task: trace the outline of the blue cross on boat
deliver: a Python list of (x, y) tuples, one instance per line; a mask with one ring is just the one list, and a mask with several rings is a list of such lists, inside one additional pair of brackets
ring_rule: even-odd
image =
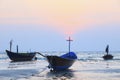
[(74, 41), (72, 40), (71, 40), (70, 36), (68, 40), (67, 40), (69, 43), (69, 52), (60, 56), (56, 56), (50, 55), (44, 56), (46, 57), (49, 64), (49, 66), (48, 67), (52, 70), (56, 71), (65, 70), (72, 66), (75, 61), (76, 61), (77, 57), (75, 53), (70, 51), (70, 47), (71, 41)]

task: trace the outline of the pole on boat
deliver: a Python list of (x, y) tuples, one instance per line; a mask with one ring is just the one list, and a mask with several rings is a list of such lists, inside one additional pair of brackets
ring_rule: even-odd
[(108, 56), (109, 50), (109, 45), (107, 45), (106, 50), (105, 50)]
[(10, 40), (10, 51), (12, 51), (12, 44), (13, 40)]
[(69, 49), (69, 53), (70, 51), (71, 41), (73, 41), (69, 36), (69, 39), (67, 40), (69, 43), (69, 47), (68, 45)]
[(17, 50), (17, 54), (18, 52), (18, 45), (16, 46)]

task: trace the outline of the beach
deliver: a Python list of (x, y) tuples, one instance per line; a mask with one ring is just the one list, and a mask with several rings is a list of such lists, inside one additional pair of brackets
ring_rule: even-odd
[(24, 79), (24, 78), (18, 80), (94, 80), (92, 79), (97, 80), (119, 80), (120, 78), (120, 72), (119, 65), (117, 68), (118, 63), (115, 64), (114, 65), (114, 66), (109, 66), (114, 64), (112, 64), (111, 62), (104, 63), (94, 62), (95, 63), (91, 62), (84, 62), (86, 63), (77, 61), (75, 63), (69, 70), (56, 72), (51, 72), (47, 69), (39, 74), (37, 74), (33, 76), (28, 79)]
[[(79, 58), (76, 61), (69, 69), (64, 71), (50, 72), (50, 70), (46, 67), (48, 66), (48, 62), (44, 58), (40, 57), (38, 57), (38, 60), (34, 61), (16, 62), (11, 62), (9, 58), (4, 54), (3, 59), (0, 60), (0, 80), (119, 80), (120, 78), (120, 65), (119, 61), (120, 61), (118, 58), (119, 58), (117, 55), (119, 55), (120, 54), (116, 54), (117, 57), (114, 58), (116, 59), (106, 61), (104, 60), (100, 57), (102, 54), (98, 55), (99, 54), (84, 54), (80, 53), (82, 54), (77, 54)], [(83, 57), (84, 56), (86, 57)]]
[(0, 0), (0, 80), (120, 80), (120, 36), (118, 36), (120, 33), (120, 0)]

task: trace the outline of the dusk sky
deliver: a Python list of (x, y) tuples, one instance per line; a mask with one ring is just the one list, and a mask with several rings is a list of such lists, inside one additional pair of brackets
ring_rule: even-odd
[(17, 51), (15, 50), (17, 43), (19, 46), (19, 51), (29, 51), (31, 48), (31, 51), (67, 51), (68, 49), (68, 42), (66, 42), (66, 40), (70, 35), (73, 40), (74, 40), (71, 45), (72, 51), (104, 51), (105, 48), (108, 43), (110, 46), (110, 50), (113, 51), (120, 51), (120, 0), (0, 0), (0, 52), (9, 49), (9, 42), (12, 38), (13, 42), (13, 51)]

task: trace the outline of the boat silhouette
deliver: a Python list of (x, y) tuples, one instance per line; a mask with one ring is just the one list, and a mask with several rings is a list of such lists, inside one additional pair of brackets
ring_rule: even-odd
[(110, 53), (109, 55), (109, 45), (107, 45), (105, 51), (107, 54), (106, 53), (103, 57), (104, 60), (109, 60), (113, 59), (113, 57)]
[(60, 56), (54, 55), (48, 55), (44, 57), (46, 57), (49, 64), (48, 69), (49, 67), (52, 72), (52, 70), (56, 71), (65, 70), (72, 66), (75, 61), (76, 61), (77, 57), (75, 53), (70, 51), (70, 42), (72, 41), (70, 37), (69, 36), (69, 40), (67, 40), (69, 43), (69, 52)]
[(6, 50), (6, 52), (8, 56), (10, 59), (10, 60), (15, 61), (26, 61), (35, 60), (38, 59), (34, 56), (36, 56), (36, 52), (33, 52), (21, 53), (18, 52), (18, 44), (17, 47), (17, 52), (13, 52), (11, 51), (12, 47), (12, 39), (10, 42), (10, 50)]

